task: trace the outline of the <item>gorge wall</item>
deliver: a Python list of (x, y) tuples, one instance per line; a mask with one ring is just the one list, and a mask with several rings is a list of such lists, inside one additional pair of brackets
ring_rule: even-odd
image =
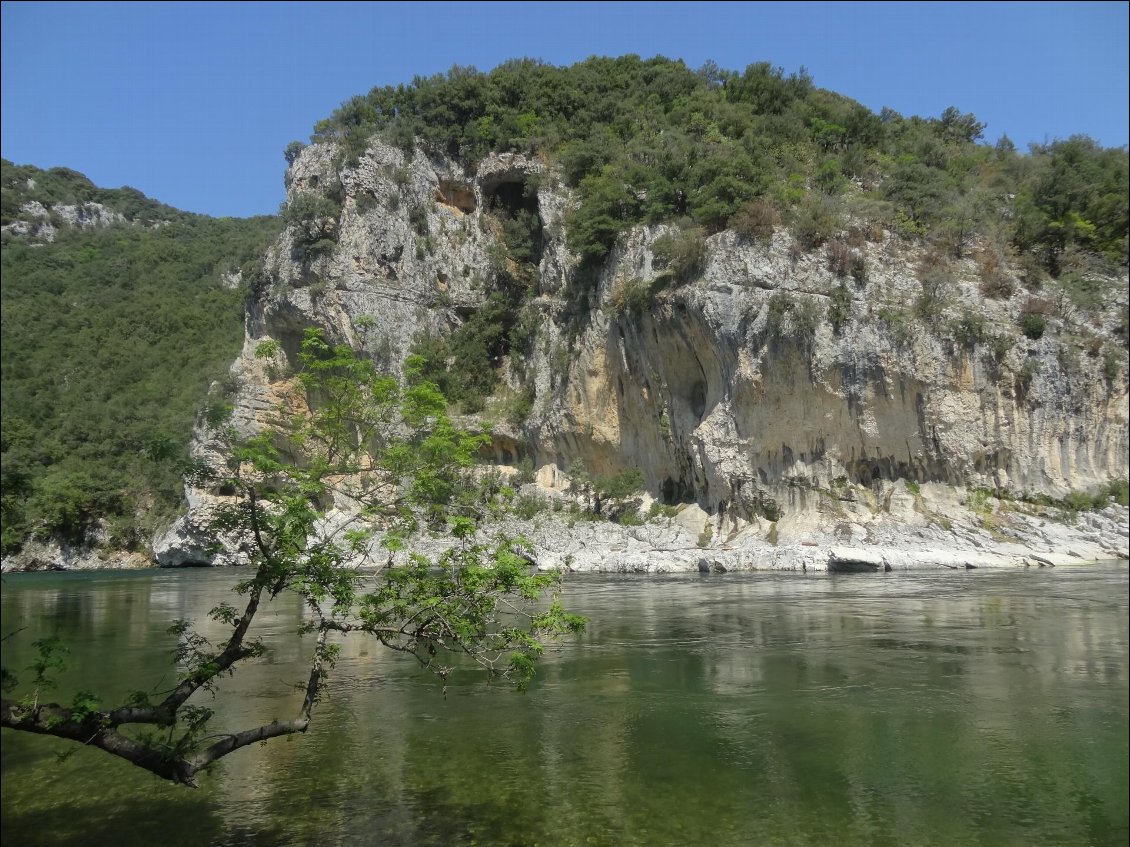
[[(249, 298), (244, 350), (232, 370), (238, 381), (234, 422), (251, 432), (288, 391), (287, 375), (306, 327), (313, 326), (396, 369), (421, 333), (449, 334), (482, 306), (495, 281), (501, 210), (520, 207), (537, 214), (535, 285), (522, 309), (525, 343), (498, 360), (504, 383), (478, 417), (495, 421), (493, 460), (507, 466), (529, 458), (545, 487), (562, 489), (565, 470), (578, 461), (596, 475), (640, 467), (650, 496), (671, 503), (694, 503), (713, 519), (775, 538), (805, 516), (827, 511), (834, 523), (852, 523), (851, 503), (866, 500), (877, 510), (891, 509), (892, 493), (930, 484), (1060, 496), (1127, 477), (1129, 443), (1125, 349), (1115, 338), (1128, 306), (1125, 277), (1100, 311), (1084, 316), (1062, 302), (1046, 314), (1043, 334), (1021, 332), (1020, 322), (1035, 300), (1006, 265), (1010, 296), (984, 297), (977, 263), (970, 257), (946, 259), (947, 282), (924, 291), (922, 268), (938, 257), (881, 230), (852, 237), (850, 269), (824, 248), (802, 250), (783, 227), (761, 242), (725, 230), (704, 240), (705, 249), (683, 268), (664, 265), (656, 242), (681, 237), (675, 225), (640, 226), (624, 234), (600, 267), (585, 267), (570, 248), (566, 220), (574, 200), (550, 165), (518, 154), (489, 156), (473, 174), (451, 161), (373, 141), (355, 165), (346, 165), (333, 144), (307, 146), (287, 171), (288, 205), (333, 196), (339, 208), (292, 222), (268, 251)], [(192, 514), (164, 543), (166, 560), (192, 558)], [(189, 498), (198, 512), (216, 492), (197, 490)], [(913, 307), (926, 295), (937, 301), (930, 318)], [(281, 351), (268, 359), (256, 352), (273, 339)]]

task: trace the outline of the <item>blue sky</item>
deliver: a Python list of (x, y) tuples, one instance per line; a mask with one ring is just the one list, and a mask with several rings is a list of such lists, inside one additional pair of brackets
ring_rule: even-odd
[(1020, 146), (1085, 133), (1107, 146), (1123, 146), (1128, 141), (1128, 3), (376, 3), (124, 3), (2, 3), (0, 146), (4, 157), (22, 164), (72, 167), (107, 188), (128, 185), (179, 208), (216, 215), (273, 214), (283, 197), (283, 147), (292, 139), (306, 140), (315, 122), (353, 95), (465, 64), (486, 71), (508, 58), (531, 57), (566, 65), (593, 55), (667, 55), (697, 68), (709, 59), (734, 71), (765, 60), (792, 72), (806, 66), (816, 84), (854, 98), (876, 111), (887, 105), (904, 114), (936, 116), (950, 104), (979, 117), (991, 142), (1006, 133)]

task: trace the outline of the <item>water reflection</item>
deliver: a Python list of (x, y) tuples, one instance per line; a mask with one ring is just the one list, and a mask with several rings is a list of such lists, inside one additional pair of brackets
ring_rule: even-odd
[[(198, 792), (174, 789), (91, 750), (55, 765), (55, 742), (3, 734), (3, 827), (15, 843), (150, 843), (163, 824), (162, 843), (271, 844), (800, 844), (1125, 843), (1127, 834), (1128, 601), (1125, 565), (1074, 571), (840, 576), (745, 574), (662, 578), (576, 578), (569, 585), (570, 605), (591, 618), (585, 637), (550, 650), (532, 689), (519, 695), (458, 673), (445, 696), (411, 662), (360, 640), (348, 641), (331, 690), (307, 736), (243, 751), (225, 760)], [(157, 685), (165, 676), (171, 618), (201, 615), (226, 597), (236, 573), (198, 572), (5, 577), (3, 628), (30, 627), (5, 650), (5, 664), (21, 664), (16, 652), (39, 633), (58, 630), (76, 649), (73, 685), (128, 690), (139, 673)], [(302, 610), (288, 602), (264, 617), (264, 638), (273, 648), (268, 659), (227, 682), (220, 721), (230, 727), (292, 714), (308, 645), (292, 637)]]

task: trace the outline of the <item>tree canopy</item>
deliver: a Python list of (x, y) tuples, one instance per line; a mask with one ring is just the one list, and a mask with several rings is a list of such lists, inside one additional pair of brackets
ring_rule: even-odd
[[(303, 391), (292, 409), (279, 411), (278, 424), (234, 445), (227, 470), (198, 468), (199, 481), (233, 493), (214, 528), (244, 541), (254, 569), (236, 588), (240, 606), (222, 603), (209, 616), (231, 633), (219, 643), (209, 640), (187, 620), (175, 621), (177, 682), (168, 690), (137, 689), (125, 703), (108, 707), (94, 692), (78, 691), (69, 703), (43, 702), (64, 668), (63, 645), (50, 639), (37, 642), (38, 658), (28, 669), (32, 678), (24, 696), (0, 704), (0, 726), (90, 744), (176, 783), (194, 785), (197, 773), (221, 758), (252, 743), (306, 731), (345, 637), (371, 637), (389, 649), (408, 654), (444, 681), (454, 671), (453, 655), (464, 655), (491, 674), (523, 682), (531, 678), (545, 636), (579, 631), (584, 620), (565, 611), (557, 597), (562, 574), (537, 570), (520, 538), (483, 538), (481, 525), (514, 494), (474, 472), (474, 455), (487, 436), (458, 429), (446, 415), (447, 402), (435, 385), (421, 378), (418, 361), (409, 360), (405, 384), (381, 373), (346, 347), (329, 345), (318, 330), (308, 331), (302, 348), (298, 381)], [(209, 728), (214, 709), (201, 704), (201, 692), (217, 694), (217, 682), (268, 651), (252, 629), (261, 608), (285, 594), (298, 594), (308, 613), (301, 632), (312, 637), (304, 700), (296, 716), (228, 733)], [(434, 560), (408, 550), (407, 539), (423, 526), (446, 532), (453, 544)], [(406, 555), (406, 564), (380, 573), (363, 568), (378, 559), (377, 550)], [(349, 504), (345, 521), (329, 521), (329, 504)], [(4, 669), (4, 692), (16, 690), (21, 681), (10, 669)]]
[(852, 99), (817, 87), (805, 70), (790, 75), (763, 61), (736, 72), (708, 63), (695, 72), (676, 59), (625, 57), (594, 57), (565, 68), (529, 59), (508, 61), (486, 74), (464, 66), (405, 85), (379, 87), (351, 99), (315, 127), (311, 140), (340, 142), (350, 157), (359, 156), (374, 133), (410, 148), (417, 141), (473, 166), (488, 153), (518, 151), (544, 155), (557, 162), (582, 201), (569, 226), (569, 240), (586, 261), (599, 262), (626, 226), (688, 217), (711, 233), (728, 227), (748, 203), (767, 199), (791, 222), (822, 196), (838, 198), (837, 225), (868, 219), (906, 236), (966, 241), (975, 234), (1013, 244), (1058, 274), (1063, 251), (1081, 247), (1119, 266), (1127, 261), (1127, 150), (1103, 148), (1082, 136), (1035, 146), (1023, 156), (1005, 136), (994, 147), (981, 143), (986, 125), (952, 105), (935, 118), (905, 117), (887, 108), (878, 115)]
[[(2, 272), (2, 513), (4, 553), (18, 549), (29, 535), (79, 540), (97, 520), (108, 517), (114, 542), (127, 549), (142, 544), (156, 522), (173, 512), (183, 501), (182, 477), (173, 465), (149, 460), (185, 454), (195, 420), (206, 404), (223, 406), (223, 378), (242, 341), (244, 288), (224, 286), (223, 275), (251, 267), (278, 226), (276, 219), (215, 219), (179, 212), (131, 191), (96, 189), (76, 172), (19, 167), (5, 161), (2, 181), (6, 211), (30, 202), (57, 203), (100, 202), (112, 210), (156, 225), (124, 224), (84, 230), (60, 225), (51, 243), (37, 244), (5, 235), (0, 261)], [(209, 401), (209, 388), (216, 381), (222, 385)]]

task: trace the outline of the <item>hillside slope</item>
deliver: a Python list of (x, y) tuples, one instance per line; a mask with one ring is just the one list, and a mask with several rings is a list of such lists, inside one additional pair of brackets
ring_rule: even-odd
[(184, 504), (180, 476), (195, 418), (207, 403), (210, 384), (221, 379), (240, 344), (244, 295), (239, 272), (241, 264), (253, 260), (278, 230), (276, 219), (218, 220), (174, 210), (130, 189), (98, 189), (80, 174), (64, 169), (43, 170), (3, 161), (2, 323), (3, 553), (18, 552), (30, 538), (54, 543), (48, 551), (35, 544), (30, 557), (50, 563), (66, 545), (88, 548), (95, 531), (111, 549), (147, 554), (149, 537)]

